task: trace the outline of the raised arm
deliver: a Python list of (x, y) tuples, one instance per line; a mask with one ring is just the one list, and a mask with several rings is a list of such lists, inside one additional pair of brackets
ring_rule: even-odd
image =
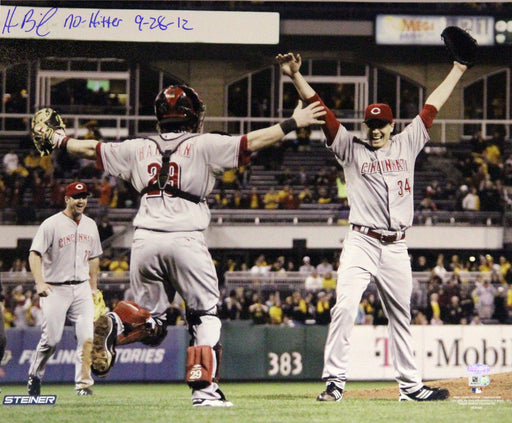
[(66, 148), (67, 152), (72, 155), (77, 157), (90, 159), (94, 160), (96, 157), (96, 148), (99, 141), (93, 140), (81, 140), (70, 138), (68, 141)]
[(431, 105), (435, 107), (438, 112), (445, 103), (453, 91), (453, 90), (464, 73), (468, 67), (457, 62), (453, 62), (453, 66), (451, 70), (446, 77), (436, 89), (430, 94), (425, 102), (425, 104)]
[[(323, 105), (318, 101), (312, 103), (303, 108), (300, 100), (298, 105), (295, 109), (291, 118), (270, 127), (250, 132), (246, 136), (248, 149), (252, 151), (256, 151), (269, 146), (281, 140), (286, 134), (299, 128), (306, 127), (315, 124), (323, 124), (324, 120), (320, 120), (326, 113)], [(79, 140), (66, 135), (64, 128), (52, 128), (47, 123), (42, 122), (32, 128), (34, 142), (39, 151), (47, 153), (55, 148), (64, 149), (70, 154), (77, 157), (95, 160), (99, 141), (93, 140)]]
[(292, 53), (285, 54), (279, 54), (276, 56), (276, 60), (279, 64), (283, 73), (284, 74), (290, 77), (296, 88), (300, 96), (304, 101), (312, 97), (316, 94), (314, 90), (304, 78), (300, 72), (300, 69), (302, 62), (300, 54), (295, 55)]
[(325, 124), (321, 127), (327, 139), (327, 144), (330, 145), (333, 141), (338, 131), (340, 124), (335, 115), (328, 107), (326, 107), (322, 100), (306, 80), (300, 72), (300, 69), (302, 62), (300, 54), (286, 53), (288, 54), (279, 54), (276, 56), (276, 60), (279, 64), (284, 75), (286, 75), (290, 77), (300, 97), (307, 102), (319, 101), (326, 111), (325, 118)]
[(46, 135), (53, 148), (64, 149), (70, 154), (76, 157), (94, 160), (96, 157), (96, 148), (100, 141), (94, 140), (79, 140), (66, 135), (64, 129), (58, 129), (50, 132)]

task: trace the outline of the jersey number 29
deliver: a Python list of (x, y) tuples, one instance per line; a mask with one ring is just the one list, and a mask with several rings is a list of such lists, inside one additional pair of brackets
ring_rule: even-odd
[[(168, 180), (167, 184), (179, 188), (179, 165), (174, 162), (169, 162)], [(158, 176), (161, 169), (161, 165), (155, 162), (148, 165), (148, 172), (150, 176), (149, 182), (147, 186), (158, 185)], [(155, 194), (161, 195), (159, 191), (153, 192), (148, 192), (148, 195)]]

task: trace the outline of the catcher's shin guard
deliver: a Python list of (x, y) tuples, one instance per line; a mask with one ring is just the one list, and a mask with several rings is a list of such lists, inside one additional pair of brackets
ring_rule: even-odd
[[(186, 381), (189, 386), (194, 389), (201, 389), (206, 387), (213, 382), (219, 383), (222, 353), (222, 346), (219, 341), (213, 348), (209, 346), (192, 346), (187, 349), (187, 357)], [(215, 362), (213, 359), (213, 354), (215, 354)], [(212, 372), (215, 367), (215, 373)]]
[(209, 346), (204, 345), (200, 346), (190, 346), (187, 351), (186, 382), (191, 388), (197, 390), (202, 389), (208, 386), (212, 383), (212, 376), (214, 364), (213, 353), (213, 349)]
[(219, 341), (221, 324), (216, 312), (215, 308), (208, 310), (201, 310), (187, 309), (187, 320), (191, 337), (190, 346), (187, 351), (186, 381), (189, 386), (196, 390), (202, 389), (208, 386), (213, 382), (217, 382), (219, 378), (222, 353), (222, 348)]

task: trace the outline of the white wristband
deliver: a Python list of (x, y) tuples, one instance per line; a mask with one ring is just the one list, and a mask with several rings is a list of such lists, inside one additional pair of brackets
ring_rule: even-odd
[(66, 135), (63, 131), (55, 131), (52, 136), (52, 142), (55, 148), (64, 149), (66, 148), (66, 145), (70, 138), (70, 137)]

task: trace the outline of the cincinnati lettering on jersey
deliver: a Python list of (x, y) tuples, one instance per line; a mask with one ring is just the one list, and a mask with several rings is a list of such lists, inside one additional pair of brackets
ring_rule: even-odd
[[(67, 245), (71, 244), (75, 242), (76, 234), (70, 234), (63, 237), (58, 240), (58, 244), (59, 248), (61, 248)], [(89, 234), (79, 233), (78, 236), (78, 242), (83, 243), (92, 243), (92, 238)]]
[(369, 162), (363, 162), (361, 166), (361, 174), (386, 173), (405, 171), (408, 171), (408, 165), (406, 159), (388, 159), (386, 160), (376, 160)]

